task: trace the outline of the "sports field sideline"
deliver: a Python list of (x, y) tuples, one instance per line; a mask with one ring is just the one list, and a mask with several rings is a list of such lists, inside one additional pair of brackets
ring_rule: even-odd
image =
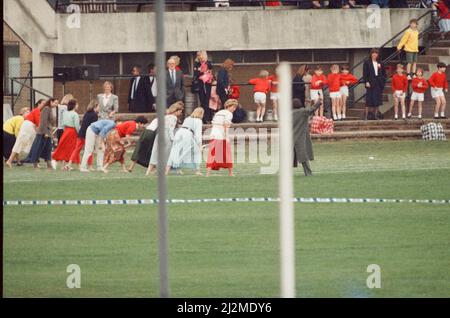
[[(296, 203), (296, 260), (298, 297), (448, 297), (450, 277), (450, 204), (371, 203)], [(9, 297), (158, 297), (157, 205), (121, 206), (4, 206), (4, 296)], [(170, 283), (171, 297), (279, 297), (278, 204), (273, 202), (169, 204)], [(315, 143), (314, 178), (304, 178), (299, 168), (295, 176), (295, 197), (308, 197), (430, 199), (450, 199), (450, 142), (404, 141)], [(4, 170), (3, 200), (29, 200), (148, 199), (157, 197), (156, 176), (145, 177), (143, 167), (130, 174), (121, 173), (116, 165), (109, 174), (33, 170), (30, 166)], [(235, 169), (236, 177), (230, 178), (223, 171), (209, 178), (195, 176), (186, 170), (185, 176), (169, 176), (169, 198), (174, 199), (187, 199), (243, 197), (278, 197), (278, 175), (259, 175), (259, 165), (238, 164)], [(378, 264), (381, 268), (382, 288), (369, 290), (366, 285), (368, 264)], [(81, 289), (66, 288), (66, 266), (77, 263), (81, 269)]]

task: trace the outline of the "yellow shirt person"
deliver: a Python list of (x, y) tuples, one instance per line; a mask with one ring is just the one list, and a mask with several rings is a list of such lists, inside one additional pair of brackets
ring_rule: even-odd
[(15, 136), (17, 138), (18, 135), (21, 127), (24, 121), (24, 117), (21, 115), (17, 115), (7, 120), (3, 125), (3, 131)]
[(415, 53), (419, 51), (419, 31), (416, 29), (412, 29), (410, 28), (406, 30), (397, 47), (398, 50), (401, 50), (404, 46), (404, 51), (407, 52)]

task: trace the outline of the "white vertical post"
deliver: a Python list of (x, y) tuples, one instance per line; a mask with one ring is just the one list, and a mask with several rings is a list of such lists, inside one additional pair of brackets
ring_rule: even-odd
[(158, 0), (156, 8), (156, 51), (157, 83), (157, 107), (158, 129), (157, 139), (158, 147), (158, 192), (159, 204), (158, 202), (159, 240), (160, 284), (160, 295), (163, 299), (169, 297), (168, 259), (168, 220), (166, 200), (167, 196), (167, 179), (165, 173), (164, 160), (166, 143), (164, 130), (165, 126), (166, 96), (166, 75), (164, 37), (164, 22), (165, 0)]
[(293, 177), (293, 134), (292, 111), (292, 77), (290, 65), (286, 62), (282, 62), (277, 69), (277, 73), (279, 81), (279, 136), (280, 140), (279, 157), (279, 181), (280, 213), (280, 245), (281, 297), (286, 298), (295, 298), (295, 250), (294, 227)]

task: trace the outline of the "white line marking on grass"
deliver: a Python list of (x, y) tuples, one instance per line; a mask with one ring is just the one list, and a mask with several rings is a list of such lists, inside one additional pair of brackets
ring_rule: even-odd
[[(32, 200), (13, 200), (3, 201), (3, 206), (34, 205), (44, 206), (61, 205), (72, 205), (76, 206), (95, 205), (151, 205), (159, 203), (157, 199), (118, 200), (113, 199), (111, 200)], [(394, 199), (372, 198), (305, 198), (300, 197), (292, 199), (294, 202), (305, 203), (335, 203), (339, 204), (346, 203), (408, 203), (431, 204), (450, 204), (450, 200), (422, 199)], [(166, 203), (173, 204), (209, 203), (249, 202), (278, 202), (280, 198), (262, 197), (249, 197), (247, 198), (214, 198), (192, 199), (168, 199)]]

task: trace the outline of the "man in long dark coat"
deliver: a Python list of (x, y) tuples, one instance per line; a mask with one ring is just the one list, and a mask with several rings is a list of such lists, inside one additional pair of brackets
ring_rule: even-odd
[(309, 129), (309, 119), (320, 106), (322, 97), (313, 105), (311, 106), (302, 107), (302, 102), (298, 99), (293, 99), (293, 127), (294, 149), (294, 167), (297, 167), (299, 162), (302, 164), (305, 176), (312, 176), (312, 171), (310, 167), (309, 161), (314, 160), (312, 145)]

